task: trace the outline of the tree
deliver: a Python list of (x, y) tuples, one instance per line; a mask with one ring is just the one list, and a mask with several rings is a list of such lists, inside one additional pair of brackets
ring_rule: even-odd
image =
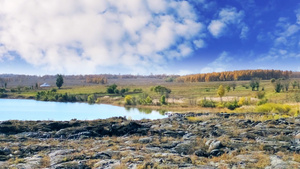
[(148, 97), (145, 99), (146, 104), (152, 104), (152, 100), (150, 96), (146, 96)]
[(276, 80), (276, 82), (274, 84), (275, 91), (276, 93), (280, 93), (283, 88), (283, 86), (281, 80), (282, 79), (280, 79)]
[(114, 94), (112, 93), (119, 92), (119, 91), (115, 89), (117, 89), (117, 85), (115, 84), (112, 85), (108, 86), (107, 91), (107, 93)]
[(226, 91), (229, 92), (230, 90), (230, 86), (226, 86)]
[(225, 90), (223, 86), (224, 85), (220, 85), (218, 89), (217, 93), (219, 96), (221, 100), (222, 103), (222, 98), (225, 94)]
[(288, 91), (289, 89), (290, 81), (288, 80), (284, 80), (283, 83), (285, 90)]
[(270, 80), (272, 84), (273, 83), (276, 81), (275, 78), (273, 78)]
[(63, 77), (62, 75), (58, 74), (57, 75), (56, 84), (59, 89), (60, 89), (64, 82)]
[(133, 104), (133, 100), (131, 95), (126, 95), (128, 96), (125, 96), (124, 102), (125, 100), (125, 105), (132, 105)]
[(298, 82), (296, 81), (295, 80), (292, 84), (294, 90), (297, 85), (298, 87)]
[(231, 86), (233, 91), (235, 91), (236, 85), (236, 83), (234, 82), (231, 84), (229, 85)]
[(88, 103), (91, 104), (95, 103), (95, 99), (94, 95), (89, 95), (87, 99)]
[(166, 99), (165, 95), (162, 95), (160, 101), (161, 104), (166, 104)]
[(253, 91), (254, 91), (256, 87), (257, 92), (259, 89), (260, 83), (260, 79), (258, 78), (253, 78), (253, 80), (252, 78), (250, 82), (250, 86), (252, 90)]

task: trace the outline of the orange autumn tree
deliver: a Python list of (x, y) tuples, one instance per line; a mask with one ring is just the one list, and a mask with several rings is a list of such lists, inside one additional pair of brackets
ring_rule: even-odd
[(293, 72), (292, 71), (272, 70), (274, 69), (270, 70), (256, 69), (258, 70), (241, 70), (233, 71), (217, 72), (201, 74), (195, 74), (183, 76), (177, 78), (177, 81), (182, 82), (204, 82), (217, 81), (221, 81), (250, 80), (255, 77), (264, 80), (268, 80), (274, 78), (276, 79), (281, 78), (287, 79), (291, 76)]

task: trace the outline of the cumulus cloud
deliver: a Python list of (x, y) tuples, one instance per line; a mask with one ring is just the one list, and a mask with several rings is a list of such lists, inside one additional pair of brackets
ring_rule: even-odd
[(243, 39), (245, 39), (249, 30), (249, 29), (245, 23), (241, 20), (244, 18), (244, 11), (237, 11), (237, 9), (235, 8), (224, 8), (219, 12), (218, 17), (216, 20), (212, 20), (208, 26), (208, 29), (211, 34), (215, 37), (217, 38), (223, 36), (230, 25), (236, 25), (237, 28), (241, 30), (240, 38)]
[(203, 30), (203, 24), (198, 22), (194, 9), (187, 1), (155, 0), (148, 0), (144, 1), (134, 0), (125, 0), (121, 1), (113, 0), (88, 0), (90, 1), (80, 0), (76, 1), (70, 0), (59, 1), (59, 0), (44, 1), (34, 0), (22, 0), (16, 1), (0, 0), (0, 46), (0, 59), (7, 55), (12, 51), (18, 53), (19, 56), (27, 62), (38, 67), (44, 67), (48, 70), (70, 73), (96, 73), (97, 68), (102, 67), (126, 67), (134, 71), (136, 70), (141, 71), (148, 68), (153, 68), (169, 59), (180, 59), (191, 54), (195, 48), (200, 48), (204, 46), (204, 41), (199, 40), (198, 34)]
[(228, 52), (224, 51), (219, 55), (219, 57), (205, 67), (201, 69), (201, 73), (219, 72), (225, 71), (229, 68), (231, 64), (230, 63), (233, 59), (233, 57), (230, 57)]
[(212, 20), (208, 27), (208, 29), (210, 32), (214, 37), (218, 37), (222, 35), (221, 34), (224, 32), (224, 28), (226, 28), (226, 24), (224, 22), (217, 20)]

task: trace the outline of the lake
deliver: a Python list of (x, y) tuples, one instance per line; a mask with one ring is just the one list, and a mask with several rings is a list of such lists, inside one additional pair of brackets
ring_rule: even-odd
[(109, 105), (103, 104), (92, 104), (92, 105), (85, 103), (73, 103), (51, 102), (47, 102), (31, 100), (19, 99), (0, 99), (0, 121), (11, 120), (49, 120), (62, 121), (74, 119), (81, 120), (85, 120), (104, 119), (112, 117), (126, 116), (129, 119), (137, 120), (144, 119), (159, 119), (168, 117), (162, 112), (146, 109), (128, 108)]

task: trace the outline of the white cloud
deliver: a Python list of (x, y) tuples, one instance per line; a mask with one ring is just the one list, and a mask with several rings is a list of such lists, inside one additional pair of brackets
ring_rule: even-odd
[[(261, 61), (271, 60), (275, 60), (279, 58), (284, 59), (290, 57), (294, 58), (298, 58), (299, 56), (298, 52), (299, 50), (300, 38), (299, 40), (300, 27), (297, 20), (293, 22), (291, 22), (289, 18), (280, 17), (278, 20), (277, 25), (276, 23), (275, 31), (271, 33), (271, 36), (274, 41), (273, 45), (270, 49), (267, 54), (263, 54), (255, 61), (263, 62)], [(296, 10), (296, 15), (298, 18), (298, 14)]]
[(233, 59), (234, 58), (230, 57), (228, 52), (224, 51), (223, 51), (218, 58), (213, 61), (213, 62), (208, 64), (206, 67), (202, 68), (200, 72), (203, 73), (216, 72), (220, 72), (225, 71), (229, 68), (230, 68), (231, 63)]
[(236, 8), (224, 8), (219, 12), (218, 19), (214, 20), (212, 20), (208, 26), (208, 29), (211, 34), (216, 38), (217, 38), (224, 35), (227, 30), (225, 29), (227, 29), (229, 25), (236, 25), (237, 28), (241, 30), (240, 38), (243, 39), (245, 39), (249, 30), (249, 29), (247, 26), (242, 20), (244, 17), (244, 11), (237, 11)]
[(197, 48), (204, 48), (205, 47), (205, 43), (204, 40), (200, 39), (198, 40), (194, 40), (193, 42)]
[(240, 36), (241, 39), (247, 39), (247, 35), (249, 31), (249, 27), (247, 26), (246, 26), (242, 27), (242, 28)]
[[(6, 52), (0, 51), (0, 58), (3, 59), (4, 55), (8, 51), (14, 51), (18, 53), (22, 59), (31, 64), (38, 67), (43, 67), (50, 71), (70, 73), (94, 73), (99, 67), (103, 68), (108, 67), (128, 67), (133, 71), (154, 68), (158, 65), (163, 63), (167, 59), (179, 59), (186, 57), (192, 53), (194, 48), (198, 48), (205, 43), (200, 41), (198, 36), (203, 30), (203, 24), (199, 23), (193, 7), (186, 1), (156, 0), (149, 0), (145, 1), (135, 0), (125, 0), (121, 1), (113, 0), (88, 0), (90, 1), (80, 0), (76, 1), (70, 0), (59, 1), (59, 0), (44, 1), (34, 0), (22, 0), (16, 1), (0, 0), (0, 45), (1, 43)], [(175, 54), (170, 56), (166, 54)]]
[(213, 36), (217, 38), (221, 36), (221, 35), (224, 30), (225, 27), (226, 29), (226, 26), (224, 22), (217, 20), (212, 20), (208, 27), (208, 29)]
[(5, 60), (11, 60), (15, 58), (9, 53), (8, 49), (4, 46), (1, 46), (0, 44), (0, 62), (3, 62)]
[(295, 23), (300, 24), (300, 10), (299, 8), (296, 12), (297, 22)]

